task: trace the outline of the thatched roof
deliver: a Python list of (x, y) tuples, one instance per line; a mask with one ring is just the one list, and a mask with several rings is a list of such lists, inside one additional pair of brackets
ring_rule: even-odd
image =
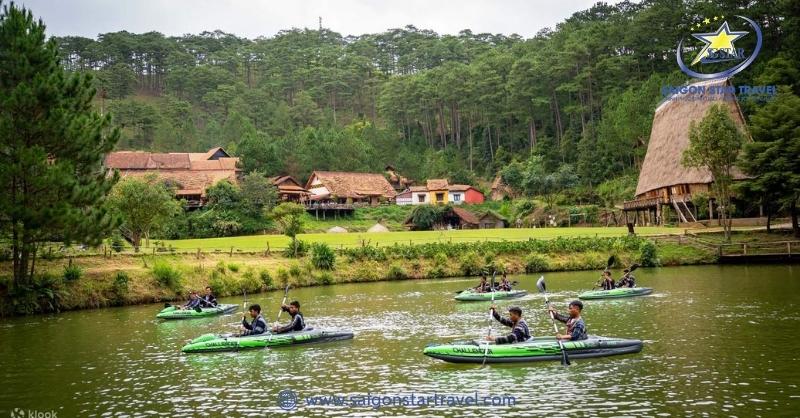
[(379, 232), (389, 232), (389, 229), (383, 225), (379, 223), (377, 223), (371, 227), (367, 230), (368, 233)]
[(464, 223), (476, 225), (479, 224), (479, 219), (476, 215), (469, 211), (465, 209), (457, 207), (452, 207), (451, 211), (454, 215), (461, 219)]
[(306, 189), (313, 189), (312, 184), (313, 180), (317, 179), (323, 184), (330, 194), (338, 197), (349, 198), (362, 198), (370, 196), (380, 196), (388, 198), (392, 198), (396, 196), (396, 191), (382, 174), (369, 173), (314, 171), (306, 184)]
[(271, 183), (278, 188), (280, 194), (285, 194), (306, 195), (311, 194), (307, 190), (300, 185), (292, 176), (285, 175), (281, 176), (276, 176), (270, 178)]
[[(709, 170), (684, 167), (681, 162), (683, 153), (689, 146), (689, 129), (692, 122), (702, 120), (711, 106), (718, 103), (723, 103), (729, 107), (731, 116), (737, 125), (744, 127), (745, 123), (736, 99), (727, 95), (727, 100), (722, 100), (723, 96), (718, 94), (708, 97), (701, 93), (694, 93), (691, 101), (687, 99), (688, 94), (676, 94), (663, 102), (656, 108), (646, 156), (643, 163), (636, 190), (637, 197), (653, 190), (683, 184), (707, 184), (713, 181)], [(730, 85), (727, 79), (698, 82), (690, 86), (712, 87)], [(734, 178), (746, 178), (739, 172), (735, 172)]]
[(327, 230), (327, 233), (346, 233), (349, 231), (348, 230), (342, 227), (338, 226), (334, 226)]
[(237, 173), (241, 171), (237, 166), (238, 158), (229, 157), (222, 148), (216, 147), (205, 153), (156, 153), (137, 151), (122, 151), (109, 153), (104, 160), (105, 167), (111, 171), (117, 169), (122, 177), (143, 177), (153, 174), (176, 188), (175, 194), (179, 196), (196, 195), (204, 195), (207, 188), (222, 180), (226, 180), (233, 183), (237, 183)]
[(426, 184), (429, 191), (442, 190), (447, 190), (448, 186), (448, 180), (446, 179), (429, 179)]

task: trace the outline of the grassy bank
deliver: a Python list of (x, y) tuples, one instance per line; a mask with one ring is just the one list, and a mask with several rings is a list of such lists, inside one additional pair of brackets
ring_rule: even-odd
[[(360, 246), (365, 244), (382, 246), (398, 244), (413, 244), (443, 242), (510, 241), (533, 239), (551, 239), (559, 237), (619, 237), (627, 235), (627, 229), (622, 227), (575, 227), (571, 228), (520, 228), (434, 231), (410, 231), (367, 233), (311, 233), (297, 235), (300, 240), (310, 243), (325, 243), (338, 248)], [(191, 250), (195, 249), (227, 251), (232, 247), (236, 249), (260, 251), (268, 247), (273, 249), (288, 247), (289, 238), (282, 235), (254, 235), (233, 237), (178, 240), (164, 240), (163, 245), (182, 250)], [(677, 229), (665, 227), (642, 227), (636, 229), (637, 234), (645, 236), (683, 232)]]
[[(37, 264), (38, 278), (30, 287), (15, 290), (6, 276), (0, 283), (0, 312), (4, 315), (92, 308), (169, 301), (184, 298), (188, 291), (210, 285), (219, 296), (242, 294), (242, 290), (252, 293), (280, 288), (289, 283), (293, 286), (310, 286), (367, 281), (434, 278), (477, 275), (482, 270), (496, 269), (511, 274), (552, 271), (597, 270), (602, 269), (611, 253), (619, 259), (619, 266), (639, 262), (669, 265), (710, 263), (716, 261), (712, 252), (689, 246), (668, 243), (656, 244), (641, 238), (563, 238), (559, 239), (497, 242), (471, 241), (440, 242), (418, 245), (362, 246), (334, 251), (335, 259), (332, 270), (316, 268), (312, 251), (303, 258), (291, 259), (278, 255), (204, 253), (200, 256), (181, 254), (136, 256), (121, 254), (64, 259), (42, 260)], [(2, 263), (0, 267), (10, 270), (8, 263)]]

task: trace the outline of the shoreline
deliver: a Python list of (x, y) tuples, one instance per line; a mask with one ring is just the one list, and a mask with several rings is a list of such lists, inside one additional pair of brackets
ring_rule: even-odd
[[(716, 264), (717, 258), (713, 251), (695, 245), (654, 240), (650, 237), (617, 237), (600, 239), (586, 238), (565, 238), (547, 241), (420, 244), (381, 248), (368, 246), (335, 251), (336, 259), (333, 270), (315, 268), (310, 254), (293, 260), (277, 254), (213, 253), (191, 254), (129, 254), (91, 255), (76, 258), (41, 260), (37, 262), (39, 279), (45, 286), (36, 285), (35, 294), (24, 299), (10, 295), (9, 279), (0, 283), (0, 317), (167, 302), (186, 299), (187, 292), (211, 286), (217, 297), (238, 296), (244, 291), (253, 294), (284, 288), (287, 283), (294, 288), (350, 283), (401, 280), (434, 279), (477, 276), (481, 270), (504, 272), (511, 274), (568, 271), (602, 270), (612, 254), (618, 259), (616, 268), (642, 262), (642, 243), (653, 243), (655, 263), (661, 266)], [(540, 251), (525, 251), (532, 246), (542, 247)]]

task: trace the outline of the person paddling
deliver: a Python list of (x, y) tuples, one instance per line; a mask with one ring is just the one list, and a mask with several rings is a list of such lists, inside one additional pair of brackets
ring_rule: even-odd
[(553, 318), (566, 324), (566, 334), (557, 333), (556, 338), (560, 340), (569, 340), (573, 341), (586, 339), (587, 337), (585, 322), (583, 320), (580, 316), (583, 308), (583, 302), (576, 300), (570, 303), (568, 307), (569, 316), (559, 314), (551, 305), (549, 311), (553, 313)]
[(611, 275), (611, 271), (609, 270), (604, 270), (601, 277), (600, 283), (600, 287), (604, 290), (611, 290), (615, 288), (615, 283)]
[(511, 333), (505, 336), (496, 337), (490, 336), (485, 337), (487, 341), (493, 341), (497, 344), (507, 344), (519, 342), (523, 342), (531, 338), (530, 331), (526, 322), (522, 317), (522, 310), (518, 307), (510, 307), (508, 310), (509, 316), (508, 318), (504, 318), (499, 315), (496, 310), (496, 306), (492, 304), (491, 308), (493, 317), (499, 322), (504, 325), (512, 328)]
[(617, 284), (617, 287), (621, 288), (626, 287), (632, 288), (635, 287), (635, 279), (630, 270), (631, 269), (625, 269), (622, 277)]
[(185, 309), (195, 309), (200, 307), (201, 305), (201, 301), (196, 291), (191, 291), (189, 301), (180, 308)]
[(204, 307), (216, 307), (218, 303), (214, 295), (210, 286), (205, 287), (205, 294), (200, 300), (200, 304)]
[(267, 323), (261, 314), (261, 307), (257, 304), (252, 304), (248, 310), (249, 314), (252, 319), (252, 322), (248, 323), (244, 314), (242, 317), (241, 336), (253, 335), (257, 335), (265, 333), (268, 327)]
[(291, 332), (302, 331), (305, 327), (303, 315), (299, 312), (300, 304), (298, 301), (293, 301), (288, 305), (284, 305), (280, 308), (284, 311), (289, 313), (292, 319), (289, 323), (283, 326), (275, 326), (272, 328), (272, 332), (277, 334)]
[(485, 275), (486, 274), (481, 274), (480, 284), (473, 289), (477, 293), (483, 293), (491, 291), (490, 286)]
[(502, 276), (501, 282), (500, 282), (498, 286), (498, 290), (503, 291), (510, 291), (512, 290), (512, 286), (510, 282), (508, 280), (505, 271)]

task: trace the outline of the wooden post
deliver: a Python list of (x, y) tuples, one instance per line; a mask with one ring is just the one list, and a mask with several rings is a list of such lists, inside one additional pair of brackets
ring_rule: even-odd
[(230, 253), (229, 257), (232, 257), (234, 247), (232, 246), (230, 249)]
[(269, 255), (271, 254), (270, 244), (268, 241), (267, 244), (266, 254)]
[(743, 243), (743, 255), (747, 255), (747, 244), (745, 243)]
[(198, 259), (200, 259), (201, 255), (201, 249), (199, 248), (197, 248), (196, 257)]
[(792, 254), (791, 243), (792, 242), (787, 242), (787, 254), (790, 255)]

